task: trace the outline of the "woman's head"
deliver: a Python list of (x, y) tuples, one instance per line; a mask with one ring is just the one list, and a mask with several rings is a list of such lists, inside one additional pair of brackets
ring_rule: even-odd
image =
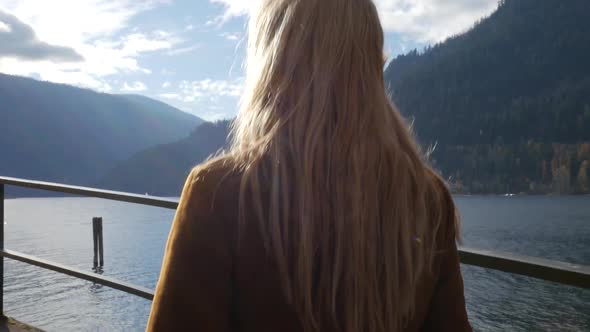
[[(382, 104), (385, 98), (383, 86), (383, 35), (375, 5), (369, 0), (318, 1), (314, 0), (262, 0), (254, 12), (249, 25), (249, 36), (246, 67), (247, 72), (246, 85), (240, 118), (274, 127), (282, 124), (288, 120), (296, 122), (322, 122), (328, 117), (370, 117), (370, 114), (342, 114), (347, 108), (326, 107), (327, 104), (339, 103), (344, 96), (357, 100), (372, 94), (378, 94), (381, 100), (375, 101)], [(296, 112), (304, 108), (305, 112)], [(309, 105), (309, 100), (316, 105)]]
[(246, 87), (241, 109), (233, 128), (233, 146), (228, 155), (243, 171), (240, 205), (243, 215), (251, 209), (257, 217), (267, 250), (274, 257), (287, 297), (297, 310), (306, 331), (316, 331), (325, 326), (337, 327), (344, 331), (397, 331), (412, 313), (417, 280), (432, 261), (437, 220), (448, 208), (439, 195), (446, 193), (422, 159), (406, 124), (388, 99), (383, 82), (383, 34), (376, 9), (371, 0), (262, 0), (249, 25), (249, 32)]

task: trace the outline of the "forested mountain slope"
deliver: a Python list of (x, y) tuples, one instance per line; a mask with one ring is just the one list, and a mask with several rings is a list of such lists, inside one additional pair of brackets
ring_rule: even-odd
[(497, 11), (467, 32), (420, 52), (414, 51), (394, 59), (385, 71), (386, 83), (398, 108), (413, 123), (413, 127), (422, 144), (428, 146), (437, 145), (432, 160), (445, 176), (455, 182), (457, 191), (494, 193), (517, 192), (557, 192), (562, 193), (589, 192), (590, 130), (590, 1), (584, 0), (554, 1), (550, 0), (502, 0)]
[(98, 186), (102, 188), (161, 196), (179, 196), (185, 180), (192, 168), (220, 150), (227, 146), (227, 139), (229, 132), (230, 121), (222, 121), (215, 123), (204, 123), (197, 127), (188, 137), (173, 143), (152, 147), (137, 153), (129, 159), (121, 163), (99, 182)]

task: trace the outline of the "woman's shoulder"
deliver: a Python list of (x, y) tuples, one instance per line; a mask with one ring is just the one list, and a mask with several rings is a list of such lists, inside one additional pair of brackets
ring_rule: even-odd
[(192, 179), (193, 183), (200, 183), (206, 185), (220, 185), (224, 184), (227, 185), (233, 182), (241, 176), (241, 172), (237, 166), (237, 163), (233, 161), (230, 157), (222, 157), (214, 159), (202, 163), (194, 167), (191, 171), (189, 177)]
[(188, 194), (188, 196), (197, 196), (208, 201), (212, 208), (219, 203), (224, 206), (230, 204), (237, 204), (237, 198), (239, 194), (241, 178), (241, 172), (234, 162), (229, 158), (222, 157), (205, 162), (194, 167), (191, 171), (186, 182), (183, 195)]

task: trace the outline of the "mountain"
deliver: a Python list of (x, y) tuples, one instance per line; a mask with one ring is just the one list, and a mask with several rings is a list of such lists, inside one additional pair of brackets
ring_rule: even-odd
[(222, 121), (221, 122), (211, 123), (206, 122), (197, 127), (188, 137), (173, 143), (152, 147), (137, 153), (127, 160), (121, 163), (106, 175), (96, 186), (115, 190), (162, 196), (179, 196), (185, 180), (192, 168), (220, 150), (227, 146), (227, 140), (229, 133), (230, 121)]
[(106, 94), (59, 84), (37, 81), (32, 79), (0, 74), (0, 175), (82, 185), (92, 184), (102, 177), (119, 162), (139, 151), (154, 145), (175, 141), (189, 134), (202, 120), (163, 103), (140, 96)]
[(385, 80), (393, 99), (400, 110), (413, 124), (414, 131), (424, 147), (437, 145), (431, 158), (434, 165), (457, 185), (456, 189), (461, 192), (484, 193), (531, 192), (590, 193), (588, 178), (590, 171), (590, 30), (590, 0), (553, 1), (549, 0), (503, 0), (492, 15), (480, 21), (469, 31), (419, 52), (415, 50), (394, 59), (385, 71)]

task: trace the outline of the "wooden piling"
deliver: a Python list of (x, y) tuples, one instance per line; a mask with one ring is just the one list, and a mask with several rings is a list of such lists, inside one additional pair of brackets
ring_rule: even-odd
[(102, 217), (93, 217), (93, 235), (94, 253), (94, 257), (93, 262), (95, 268), (99, 266), (99, 262), (101, 267), (104, 266), (104, 259), (103, 240), (103, 236)]
[(104, 259), (103, 240), (103, 227), (102, 218), (99, 218), (98, 221), (98, 237), (99, 251), (99, 255), (100, 267), (103, 267), (104, 265)]
[(93, 264), (95, 268), (98, 266), (98, 245), (97, 226), (97, 219), (99, 218), (93, 218), (92, 223), (92, 230), (93, 244), (94, 244), (93, 248), (94, 256), (93, 260)]

